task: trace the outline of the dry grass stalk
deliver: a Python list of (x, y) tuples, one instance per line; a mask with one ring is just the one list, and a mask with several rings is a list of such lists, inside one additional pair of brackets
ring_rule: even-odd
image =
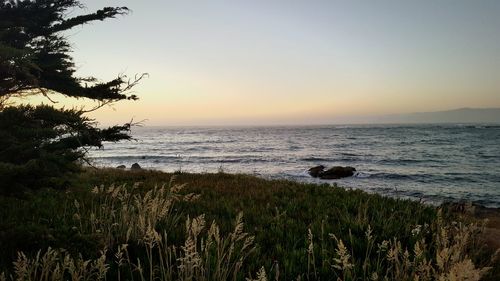
[[(156, 227), (160, 222), (165, 223), (167, 227), (176, 224), (179, 217), (172, 213), (173, 204), (178, 201), (189, 201), (196, 200), (199, 195), (191, 194), (181, 194), (180, 192), (184, 189), (185, 185), (173, 185), (173, 178), (168, 185), (156, 186), (148, 191), (143, 195), (140, 189), (140, 184), (136, 184), (130, 188), (125, 185), (112, 185), (107, 188), (103, 186), (99, 187), (94, 187), (92, 191), (95, 195), (94, 201), (90, 211), (89, 220), (86, 221), (85, 230), (80, 219), (78, 219), (81, 231), (87, 231), (88, 228), (91, 233), (96, 233), (103, 235), (107, 246), (112, 248), (114, 244), (126, 243), (132, 240), (139, 240), (146, 235), (151, 226)], [(78, 207), (74, 218), (81, 218)]]
[(256, 278), (254, 279), (250, 277), (251, 278), (246, 278), (246, 281), (267, 281), (267, 275), (264, 267), (261, 267), (257, 273)]
[[(32, 258), (27, 257), (24, 253), (20, 252), (14, 264), (14, 276), (10, 276), (9, 280), (51, 281), (76, 280), (88, 281), (95, 280), (104, 280), (109, 269), (109, 265), (106, 262), (106, 251), (101, 252), (101, 256), (94, 260), (85, 260), (80, 256), (76, 258), (71, 257), (64, 249), (56, 250), (49, 248), (43, 253), (40, 251)], [(8, 280), (5, 274), (1, 274), (0, 280), (4, 281)]]
[[(472, 281), (480, 280), (491, 268), (477, 268), (468, 255), (470, 245), (479, 228), (476, 224), (466, 225), (454, 222), (450, 225), (444, 225), (442, 219), (438, 219), (435, 226), (435, 230), (429, 245), (424, 238), (416, 242), (412, 251), (402, 247), (402, 243), (395, 238), (389, 241), (385, 240), (379, 243), (377, 253), (379, 258), (372, 260), (371, 247), (375, 244), (371, 229), (369, 226), (365, 234), (367, 241), (368, 248), (364, 257), (353, 257), (342, 240), (331, 234), (331, 238), (335, 240), (337, 244), (332, 261), (332, 273), (340, 280), (409, 280)], [(362, 270), (355, 270), (355, 266), (361, 266)], [(420, 225), (418, 232), (424, 231)], [(412, 231), (412, 235), (416, 235), (416, 231)], [(307, 234), (310, 240), (311, 234)], [(430, 227), (426, 225), (424, 229)]]

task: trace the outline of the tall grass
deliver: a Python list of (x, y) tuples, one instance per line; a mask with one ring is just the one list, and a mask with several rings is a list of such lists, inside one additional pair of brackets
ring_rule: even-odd
[[(145, 280), (237, 280), (240, 276), (240, 270), (245, 260), (254, 250), (254, 237), (243, 231), (244, 225), (242, 212), (237, 216), (233, 231), (225, 236), (221, 234), (218, 225), (213, 221), (208, 228), (203, 214), (192, 219), (188, 217), (185, 223), (185, 243), (180, 246), (168, 244), (168, 229), (179, 225), (178, 215), (172, 213), (173, 202), (181, 200), (189, 202), (198, 197), (191, 193), (180, 195), (184, 185), (173, 185), (172, 181), (168, 186), (155, 187), (141, 195), (139, 183), (128, 189), (126, 185), (112, 185), (108, 187), (94, 187), (91, 192), (95, 195), (89, 205), (75, 200), (74, 205), (76, 211), (73, 216), (75, 229), (80, 232), (100, 235), (107, 243), (99, 258), (95, 260), (84, 260), (81, 255), (74, 259), (63, 249), (49, 249), (45, 252), (38, 251), (33, 258), (20, 251), (14, 264), (14, 275), (1, 274), (1, 280), (99, 280), (104, 279), (109, 268), (113, 268), (117, 279)], [(106, 257), (107, 247), (117, 247), (112, 258)], [(134, 244), (138, 250), (133, 254), (128, 252), (129, 243)], [(161, 223), (165, 231), (161, 235), (157, 229)]]
[[(482, 225), (448, 221), (438, 210), (435, 217), (426, 215), (429, 207), (376, 197), (360, 193), (322, 187), (286, 184), (284, 189), (272, 190), (279, 197), (268, 197), (270, 191), (234, 188), (236, 176), (218, 175), (234, 187), (224, 192), (238, 194), (235, 201), (228, 201), (227, 193), (190, 189), (183, 184), (175, 184), (172, 178), (167, 185), (149, 187), (144, 184), (131, 185), (123, 183), (96, 186), (87, 196), (68, 197), (69, 205), (64, 207), (65, 213), (52, 215), (59, 216), (64, 225), (69, 224), (76, 237), (90, 237), (101, 241), (99, 251), (93, 255), (51, 247), (32, 252), (19, 252), (11, 267), (0, 275), (0, 280), (181, 280), (424, 280), (479, 280), (491, 270), (486, 263), (477, 264), (477, 238)], [(319, 216), (318, 211), (328, 207), (321, 205), (306, 207), (302, 204), (322, 204), (323, 200), (338, 215), (334, 217)], [(247, 214), (254, 235), (244, 232), (243, 211)], [(383, 219), (371, 215), (382, 212), (386, 208), (391, 209)], [(309, 210), (316, 207), (314, 215), (320, 217), (310, 222)], [(400, 219), (404, 212), (413, 213), (415, 218)], [(269, 205), (258, 204), (253, 200), (262, 200)], [(249, 178), (245, 178), (249, 185), (255, 184)], [(213, 199), (214, 194), (219, 195), (219, 200)], [(217, 217), (218, 223), (208, 217)], [(231, 223), (222, 217), (231, 217)], [(236, 203), (239, 209), (230, 205)]]
[[(480, 226), (473, 224), (466, 225), (455, 222), (450, 225), (443, 224), (441, 219), (432, 226), (427, 226), (423, 231), (431, 231), (435, 228), (431, 240), (427, 242), (425, 238), (420, 234), (422, 230), (419, 226), (414, 233), (419, 239), (412, 249), (404, 248), (401, 242), (395, 238), (391, 240), (376, 241), (369, 226), (365, 233), (365, 238), (368, 246), (365, 253), (355, 253), (343, 240), (338, 238), (333, 234), (329, 234), (329, 238), (334, 241), (335, 247), (328, 249), (317, 249), (311, 230), (309, 229), (307, 235), (308, 246), (307, 251), (308, 262), (307, 273), (297, 276), (296, 280), (318, 280), (319, 271), (315, 266), (316, 250), (320, 250), (323, 254), (323, 264), (328, 270), (328, 280), (409, 280), (470, 281), (481, 280), (492, 267), (477, 267), (468, 255), (473, 238), (480, 230)], [(279, 273), (269, 279), (264, 267), (260, 267), (255, 279), (247, 277), (247, 281), (256, 281), (279, 280)], [(497, 262), (498, 251), (492, 258), (491, 263)]]
[[(105, 280), (109, 266), (106, 262), (106, 250), (102, 252), (100, 257), (94, 260), (85, 260), (80, 256), (74, 258), (63, 249), (56, 250), (49, 248), (43, 254), (39, 250), (35, 257), (29, 258), (23, 252), (18, 253), (18, 259), (13, 263), (14, 269), (14, 276), (9, 277), (10, 280), (27, 280), (38, 281), (61, 280), (80, 280), (84, 281), (99, 280)], [(0, 274), (0, 280), (8, 280), (5, 273)]]
[[(468, 255), (473, 237), (481, 229), (475, 224), (465, 225), (458, 222), (451, 225), (445, 225), (439, 217), (435, 224), (422, 229), (419, 225), (412, 233), (417, 240), (412, 249), (404, 247), (396, 237), (390, 240), (377, 241), (373, 236), (372, 230), (369, 226), (364, 234), (367, 246), (364, 253), (357, 253), (347, 247), (345, 242), (330, 233), (330, 238), (334, 240), (336, 245), (335, 249), (327, 258), (332, 268), (332, 274), (342, 280), (480, 280), (490, 269), (489, 267), (477, 268)], [(426, 237), (425, 232), (430, 233), (431, 237)]]
[(80, 206), (84, 203), (76, 200), (74, 202), (76, 209), (74, 216), (76, 222), (81, 231), (99, 234), (105, 238), (106, 245), (110, 247), (117, 243), (126, 243), (131, 240), (136, 241), (141, 239), (146, 236), (147, 232), (156, 227), (161, 223), (167, 228), (171, 228), (177, 224), (180, 216), (172, 211), (173, 204), (178, 201), (183, 201), (190, 202), (197, 199), (198, 195), (192, 193), (184, 194), (180, 194), (186, 185), (173, 185), (174, 178), (173, 176), (168, 185), (156, 186), (148, 190), (143, 194), (140, 183), (134, 184), (131, 188), (127, 188), (127, 184), (95, 187), (91, 190), (94, 195), (89, 207), (84, 206), (90, 210), (82, 210), (89, 216), (82, 219)]

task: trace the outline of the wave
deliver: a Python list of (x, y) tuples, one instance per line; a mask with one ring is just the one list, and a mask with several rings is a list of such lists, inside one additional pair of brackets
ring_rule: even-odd
[[(339, 154), (343, 156), (358, 157), (362, 155), (351, 153), (343, 152)], [(370, 154), (369, 154), (365, 154), (362, 156), (374, 156)]]
[(284, 160), (280, 159), (264, 157), (243, 157), (239, 158), (227, 157), (213, 156), (215, 157), (207, 156), (173, 156), (135, 155), (130, 155), (126, 156), (112, 156), (92, 157), (90, 158), (97, 161), (114, 162), (118, 163), (129, 162), (147, 162), (152, 161), (155, 163), (166, 162), (170, 161), (175, 162), (180, 162), (196, 164), (199, 163), (208, 163), (206, 164), (215, 163), (274, 163), (279, 164)]
[(414, 179), (414, 177), (410, 175), (401, 174), (391, 173), (380, 172), (378, 173), (374, 173), (370, 174), (366, 173), (362, 173), (363, 176), (361, 177), (368, 178), (382, 179), (401, 180), (409, 180)]
[(462, 124), (458, 124), (455, 126), (462, 128), (479, 129), (495, 129), (500, 128), (500, 125), (496, 124), (466, 124), (468, 125)]
[(486, 159), (500, 159), (500, 155), (492, 155), (482, 154), (478, 154), (478, 158), (479, 157)]
[(359, 154), (343, 152), (341, 152), (331, 157), (311, 156), (305, 157), (299, 159), (300, 161), (313, 162), (319, 161), (332, 162), (342, 160), (353, 160), (359, 158), (367, 158), (372, 157), (375, 155), (369, 153), (365, 154)]
[(500, 125), (485, 125), (484, 128), (491, 129), (500, 129)]
[(367, 178), (371, 177), (371, 174), (363, 172), (356, 172), (354, 175), (354, 177), (359, 178)]
[(237, 158), (233, 159), (229, 158), (223, 158), (221, 159), (214, 159), (210, 162), (221, 163), (252, 163), (269, 162), (273, 162), (273, 160), (271, 160), (263, 158)]
[(153, 155), (126, 155), (122, 156), (117, 155), (113, 156), (92, 156), (89, 158), (96, 160), (120, 161), (133, 160), (139, 159), (142, 160), (156, 160), (163, 159), (167, 160), (170, 159), (174, 159), (178, 160), (184, 158), (181, 156), (173, 156)]
[(414, 183), (431, 184), (439, 186), (456, 186), (458, 187), (468, 185), (472, 187), (479, 186), (484, 183), (495, 182), (500, 182), (500, 176), (494, 174), (466, 173), (448, 173), (440, 174), (422, 173), (406, 174), (382, 172), (371, 173), (359, 171), (354, 176), (355, 178), (364, 179), (369, 179), (387, 181), (401, 181)]
[(222, 144), (235, 143), (242, 140), (229, 139), (227, 140), (221, 139), (209, 140), (203, 139), (205, 140), (195, 141), (183, 141), (167, 142), (167, 144), (174, 146), (180, 145), (185, 146), (194, 145), (198, 145), (217, 144)]
[(424, 164), (422, 163), (429, 164), (439, 164), (443, 163), (442, 161), (434, 159), (383, 159), (379, 160), (373, 161), (378, 164), (399, 165), (407, 165)]
[(336, 161), (332, 158), (316, 157), (307, 157), (303, 158), (300, 158), (299, 160), (307, 162), (318, 162), (320, 161), (329, 162)]

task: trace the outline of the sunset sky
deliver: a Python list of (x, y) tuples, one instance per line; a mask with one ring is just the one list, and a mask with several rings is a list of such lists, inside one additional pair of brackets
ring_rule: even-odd
[[(84, 1), (88, 13), (104, 6), (127, 6), (133, 11), (130, 15), (73, 29), (68, 38), (74, 43), (74, 55), (79, 75), (92, 75), (102, 79), (112, 79), (119, 73), (133, 74), (147, 71), (151, 76), (134, 89), (141, 99), (136, 102), (125, 101), (92, 114), (104, 124), (146, 119), (148, 125), (194, 125), (327, 123), (358, 116), (442, 110), (464, 107), (500, 107), (500, 1), (263, 1), (93, 1)], [(61, 104), (72, 104), (63, 100)]]

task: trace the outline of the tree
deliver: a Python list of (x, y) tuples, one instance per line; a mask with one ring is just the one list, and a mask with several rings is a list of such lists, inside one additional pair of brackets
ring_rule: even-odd
[(90, 111), (121, 100), (136, 100), (137, 96), (130, 91), (145, 75), (137, 76), (131, 80), (122, 74), (112, 81), (102, 82), (93, 77), (76, 77), (75, 72), (75, 65), (70, 54), (71, 47), (63, 32), (76, 26), (95, 21), (99, 21), (125, 14), (129, 11), (126, 7), (106, 7), (93, 13), (67, 18), (68, 10), (84, 6), (77, 0), (16, 0), (0, 1), (0, 191), (11, 192), (26, 188), (35, 188), (43, 186), (63, 186), (69, 174), (76, 172), (89, 147), (101, 147), (104, 141), (117, 141), (130, 139), (129, 131), (131, 123), (99, 130), (94, 120), (83, 115), (88, 112), (83, 109), (58, 109), (51, 105), (21, 105), (12, 103), (12, 99), (28, 97), (34, 95), (43, 95), (53, 103), (53, 94), (61, 94), (68, 97), (89, 99), (97, 102), (97, 106)]

